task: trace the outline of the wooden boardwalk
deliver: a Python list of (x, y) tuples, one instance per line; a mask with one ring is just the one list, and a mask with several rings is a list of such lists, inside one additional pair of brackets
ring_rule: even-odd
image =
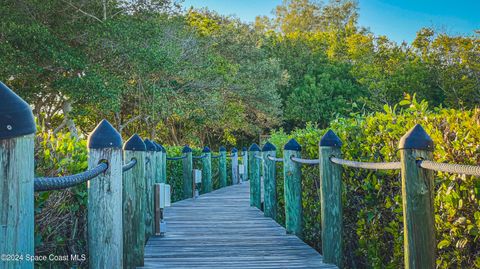
[(286, 235), (284, 228), (271, 219), (264, 217), (262, 212), (255, 208), (249, 206), (249, 182), (238, 185), (230, 186), (201, 196), (197, 199), (184, 200), (173, 204), (165, 213), (168, 229), (165, 237), (153, 237), (148, 241), (145, 251), (145, 268), (247, 268), (326, 268), (333, 269), (338, 267), (323, 263), (321, 255), (294, 235)]

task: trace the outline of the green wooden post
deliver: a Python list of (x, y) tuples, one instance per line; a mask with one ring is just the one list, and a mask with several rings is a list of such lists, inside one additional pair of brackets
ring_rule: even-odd
[(124, 268), (134, 268), (137, 266), (143, 266), (145, 238), (145, 223), (144, 219), (145, 203), (145, 155), (146, 147), (144, 142), (139, 136), (135, 134), (124, 144), (124, 162), (127, 163), (134, 159), (138, 160), (136, 164), (131, 170), (125, 172), (123, 178), (123, 222), (124, 234), (123, 238), (124, 248)]
[[(34, 255), (34, 135), (36, 128), (33, 115), (29, 105), (0, 81), (0, 254), (13, 254)], [(12, 269), (17, 268), (34, 268), (34, 262), (24, 260), (20, 261), (10, 261), (6, 259), (0, 259), (0, 268)]]
[(338, 137), (333, 131), (329, 130), (322, 138), (319, 145), (319, 160), (320, 182), (321, 212), (322, 238), (322, 246), (324, 261), (330, 263), (337, 265), (339, 268), (343, 268), (343, 247), (342, 232), (343, 228), (342, 195), (342, 166), (334, 164), (330, 160), (331, 155), (341, 159), (341, 147), (342, 143)]
[(249, 168), (250, 188), (250, 206), (254, 206), (261, 209), (261, 190), (260, 167), (260, 160), (254, 156), (260, 157), (260, 149), (258, 145), (254, 143), (249, 149), (248, 157), (249, 161), (249, 165), (250, 169)]
[(104, 120), (93, 130), (88, 139), (89, 157), (88, 165), (90, 170), (95, 167), (101, 162), (105, 160), (108, 164), (108, 170), (87, 183), (88, 192), (88, 239), (89, 261), (89, 268), (106, 268), (108, 267), (119, 268), (123, 267), (123, 229), (121, 220), (122, 216), (122, 140), (120, 135), (108, 121)]
[(284, 147), (283, 158), (284, 156), (284, 187), (286, 227), (287, 233), (296, 235), (302, 238), (302, 230), (303, 226), (302, 211), (303, 213), (302, 204), (301, 165), (291, 160), (292, 157), (301, 157), (301, 147), (295, 139), (291, 139)]
[(207, 193), (212, 191), (213, 189), (211, 169), (211, 151), (208, 147), (204, 147), (202, 153), (207, 156), (206, 157), (202, 159), (202, 182), (201, 189), (202, 193)]
[(155, 179), (156, 167), (157, 165), (155, 155), (157, 148), (155, 144), (151, 141), (149, 139), (145, 139), (144, 141), (147, 150), (146, 154), (145, 171), (145, 195), (146, 199), (145, 210), (144, 214), (145, 226), (145, 234), (146, 240), (154, 234), (154, 227), (153, 223), (154, 215), (154, 204), (153, 195)]
[(155, 156), (156, 165), (155, 166), (155, 176), (154, 183), (162, 183), (162, 172), (163, 167), (162, 160), (163, 160), (162, 155), (162, 146), (159, 144), (155, 142), (154, 143), (156, 147)]
[(226, 156), (226, 148), (222, 146), (221, 146), (219, 150), (220, 157), (219, 158), (219, 174), (220, 188), (226, 187), (227, 185), (227, 174), (226, 169), (227, 171)]
[(183, 154), (187, 156), (183, 160), (183, 183), (184, 199), (190, 198), (194, 197), (193, 186), (193, 165), (192, 150), (189, 146), (185, 146), (182, 151)]
[(249, 161), (248, 155), (248, 151), (247, 147), (243, 147), (242, 149), (243, 153), (242, 159), (242, 163), (244, 166), (244, 175), (242, 179), (244, 181), (248, 181), (249, 177), (248, 163)]
[(167, 183), (167, 155), (165, 147), (162, 144), (162, 166), (163, 164), (162, 173), (162, 179), (161, 183)]
[(401, 138), (399, 145), (401, 160), (402, 188), (402, 200), (403, 204), (405, 268), (410, 269), (420, 269), (435, 268), (435, 252), (436, 248), (435, 233), (434, 210), (434, 175), (433, 171), (420, 168), (417, 164), (417, 160), (421, 159), (428, 160), (432, 160), (434, 147), (433, 141), (421, 126), (417, 124)]
[(262, 150), (263, 165), (262, 165), (264, 180), (264, 215), (273, 219), (276, 220), (277, 214), (277, 205), (276, 182), (276, 162), (269, 159), (268, 160), (268, 156), (276, 157), (276, 147), (268, 141), (263, 147)]
[(232, 172), (232, 185), (238, 184), (239, 183), (239, 179), (238, 162), (238, 150), (235, 148), (233, 148), (231, 152), (232, 156), (231, 158), (232, 166), (231, 164)]

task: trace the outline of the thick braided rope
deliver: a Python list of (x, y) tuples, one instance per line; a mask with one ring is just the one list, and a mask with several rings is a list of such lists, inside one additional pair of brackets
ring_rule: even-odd
[(69, 188), (85, 182), (96, 177), (104, 172), (108, 169), (108, 163), (100, 163), (97, 167), (78, 174), (61, 177), (57, 177), (49, 178), (48, 177), (36, 178), (34, 180), (34, 189), (36, 192), (41, 191), (59, 190)]
[(137, 160), (135, 159), (131, 159), (131, 161), (123, 166), (122, 168), (122, 172), (124, 172), (128, 171), (134, 167), (137, 163)]
[(272, 161), (279, 162), (283, 162), (283, 158), (279, 158), (273, 157), (269, 155), (267, 155), (267, 158)]
[(292, 155), (291, 160), (297, 163), (312, 165), (318, 165), (319, 163), (319, 159), (305, 159), (294, 157)]
[(480, 176), (480, 166), (467, 165), (455, 164), (439, 163), (431, 161), (426, 160), (422, 160), (418, 162), (418, 165), (422, 168), (430, 170), (445, 172), (451, 173), (462, 174), (477, 176)]
[(350, 167), (377, 170), (397, 170), (401, 168), (401, 163), (399, 162), (380, 162), (382, 163), (374, 162), (361, 162), (346, 160), (334, 157), (329, 158), (333, 163)]
[(170, 160), (172, 161), (185, 159), (187, 157), (185, 154), (184, 156), (176, 157), (168, 157), (165, 159)]

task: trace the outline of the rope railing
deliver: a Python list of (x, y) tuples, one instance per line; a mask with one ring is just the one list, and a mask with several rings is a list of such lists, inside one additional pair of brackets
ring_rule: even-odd
[(204, 155), (196, 156), (192, 156), (193, 159), (202, 159), (207, 157), (207, 156), (205, 153)]
[(318, 165), (319, 163), (319, 159), (305, 159), (294, 157), (292, 155), (291, 160), (297, 163), (303, 164), (314, 165)]
[(418, 166), (425, 169), (430, 170), (450, 173), (463, 174), (476, 176), (480, 176), (480, 166), (466, 165), (456, 164), (440, 163), (432, 161), (426, 160), (419, 160), (417, 163)]
[(254, 158), (261, 160), (263, 160), (263, 158), (262, 157), (258, 155), (254, 155)]
[(267, 155), (267, 158), (272, 161), (279, 162), (283, 162), (283, 158), (279, 158), (273, 157), (269, 155)]
[(213, 158), (213, 159), (221, 157), (221, 155), (212, 155), (211, 158)]
[(108, 163), (102, 162), (94, 168), (78, 174), (60, 177), (43, 177), (34, 179), (34, 192), (44, 191), (59, 190), (69, 188), (78, 185), (96, 177), (101, 174), (105, 172), (108, 168)]
[(126, 163), (122, 168), (122, 172), (126, 172), (133, 168), (137, 163), (137, 160), (135, 159), (131, 159), (130, 162)]
[(357, 168), (376, 170), (398, 170), (402, 167), (400, 162), (361, 162), (342, 159), (332, 156), (330, 159), (331, 162), (339, 165), (343, 165), (348, 167)]
[(174, 157), (168, 157), (165, 159), (172, 161), (181, 160), (186, 158), (187, 157), (185, 154), (184, 156)]

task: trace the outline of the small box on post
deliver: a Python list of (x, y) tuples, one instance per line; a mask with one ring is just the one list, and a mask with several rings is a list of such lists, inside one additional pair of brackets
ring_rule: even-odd
[(163, 183), (157, 183), (154, 188), (155, 212), (155, 235), (159, 236), (163, 236), (166, 232), (167, 227), (166, 223), (163, 219), (163, 212), (164, 208), (169, 207), (171, 204), (170, 185)]
[(194, 185), (194, 198), (198, 198), (199, 196), (199, 186), (202, 182), (202, 171), (199, 169), (194, 169), (193, 172), (194, 181), (193, 179)]

